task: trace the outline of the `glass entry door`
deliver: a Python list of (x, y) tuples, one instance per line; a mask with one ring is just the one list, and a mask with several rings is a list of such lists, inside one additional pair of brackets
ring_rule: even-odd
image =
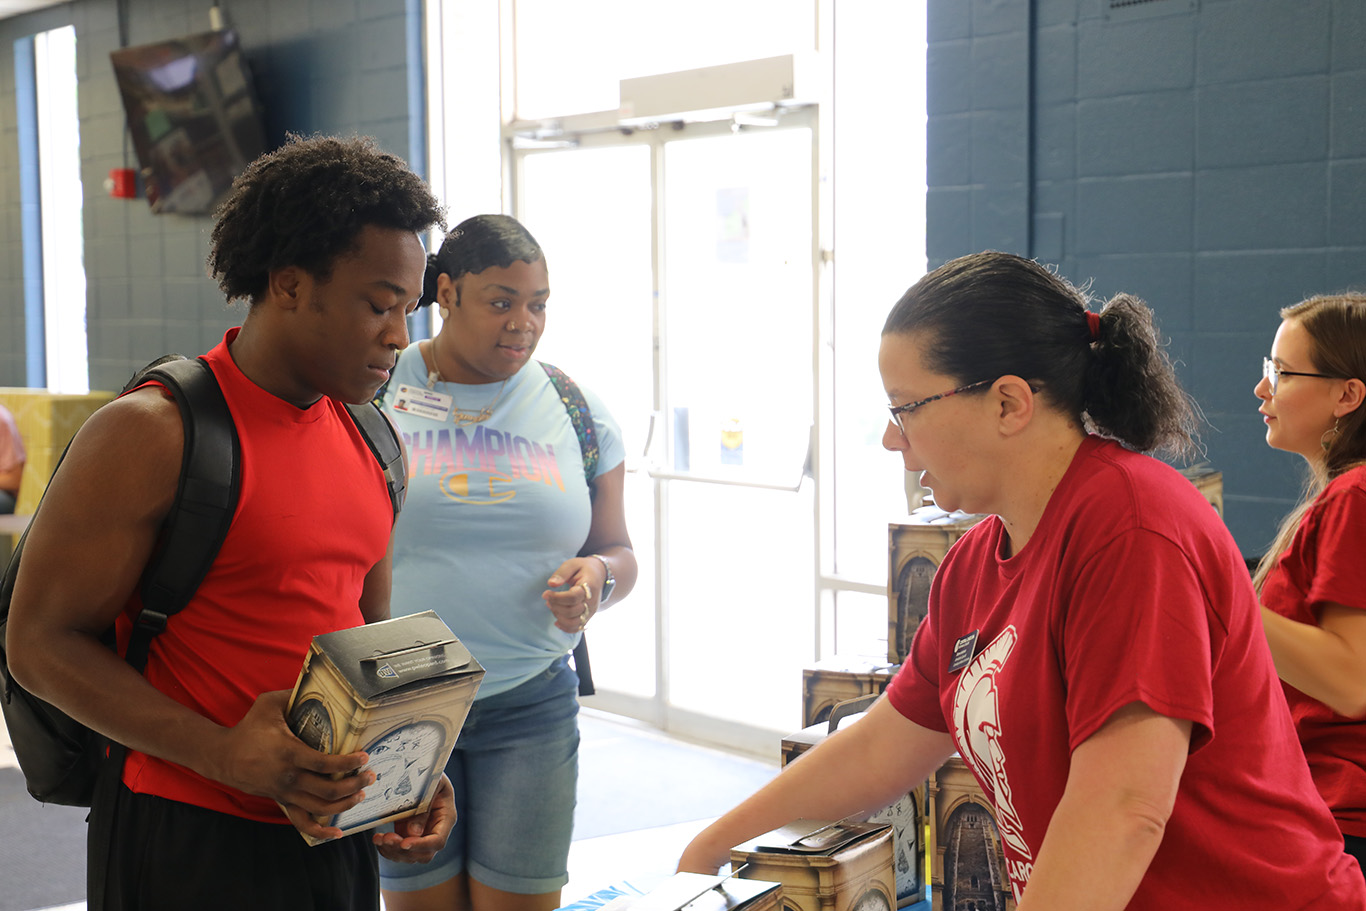
[(674, 141), (665, 145), (662, 370), (669, 447), (654, 468), (665, 498), (661, 537), (665, 544), (669, 702), (680, 713), (673, 726), (686, 729), (718, 717), (750, 728), (799, 727), (800, 669), (814, 654), (814, 529), (812, 484), (801, 485), (813, 420), (811, 130), (783, 129)]
[(815, 412), (814, 129), (809, 119), (794, 126), (734, 129), (728, 124), (592, 138), (573, 149), (519, 153), (517, 157), (518, 214), (546, 249), (552, 283), (549, 319), (540, 354), (601, 395), (623, 428), (628, 448), (628, 519), (642, 573), (633, 596), (590, 628), (600, 705), (689, 735), (771, 752), (774, 735), (799, 728), (801, 669), (816, 656), (815, 486), (806, 478)]
[(622, 430), (627, 449), (626, 501), (628, 526), (641, 571), (634, 592), (618, 611), (610, 608), (589, 636), (598, 691), (628, 697), (634, 713), (655, 720), (653, 710), (657, 689), (655, 586), (655, 516), (653, 483), (640, 466), (654, 411), (654, 289), (652, 238), (651, 149), (635, 144), (570, 150), (521, 158), (519, 217), (545, 250), (551, 287), (546, 328), (535, 357), (555, 365), (602, 398)]

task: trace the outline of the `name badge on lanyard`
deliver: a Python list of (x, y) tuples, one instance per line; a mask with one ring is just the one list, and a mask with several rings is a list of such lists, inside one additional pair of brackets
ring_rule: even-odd
[(394, 396), (393, 410), (437, 421), (444, 422), (449, 418), (453, 401), (452, 396), (420, 387), (416, 387), (404, 384), (399, 386)]
[(955, 641), (948, 672), (953, 673), (960, 671), (968, 665), (974, 656), (976, 644), (980, 630), (974, 630)]

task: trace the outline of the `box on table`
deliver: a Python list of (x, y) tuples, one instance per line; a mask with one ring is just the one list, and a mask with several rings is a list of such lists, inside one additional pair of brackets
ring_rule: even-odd
[[(922, 783), (891, 805), (871, 815), (868, 821), (886, 823), (893, 828), (893, 870), (895, 882), (895, 907), (906, 908), (924, 900), (927, 882), (924, 833), (927, 786)], [(877, 696), (866, 696), (838, 704), (831, 713), (830, 721), (812, 725), (784, 738), (782, 742), (782, 765), (786, 765), (826, 738), (844, 722), (855, 723)]]
[(899, 667), (884, 662), (878, 657), (835, 657), (817, 662), (803, 669), (802, 688), (803, 695), (802, 718), (803, 728), (828, 720), (832, 708), (839, 703), (866, 695), (883, 693)]
[(799, 820), (731, 850), (731, 864), (738, 877), (781, 883), (783, 911), (891, 911), (895, 906), (895, 885), (892, 867), (892, 830), (886, 824)]
[(557, 911), (783, 911), (780, 883), (692, 873), (676, 873), (647, 888), (629, 881), (621, 882), (563, 907)]
[[(311, 643), (286, 713), (292, 731), (313, 748), (332, 755), (363, 751), (370, 755), (367, 767), (378, 776), (363, 802), (342, 813), (317, 820), (349, 834), (427, 811), (485, 671), (434, 612), (426, 612), (316, 636)], [(319, 840), (304, 835), (311, 845)]]
[(949, 911), (971, 907), (1012, 911), (1016, 905), (1006, 872), (1004, 854), (994, 805), (989, 801), (969, 768), (959, 755), (947, 759), (928, 781), (930, 881), (933, 911)]
[(912, 637), (927, 613), (931, 580), (952, 544), (983, 519), (984, 515), (945, 511), (932, 504), (915, 509), (903, 522), (889, 523), (888, 642), (888, 660), (894, 664), (904, 663)]

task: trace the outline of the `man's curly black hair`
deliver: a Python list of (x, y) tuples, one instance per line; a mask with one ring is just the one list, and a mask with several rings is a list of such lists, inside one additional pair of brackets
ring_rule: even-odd
[(265, 295), (270, 271), (295, 265), (322, 281), (329, 279), (334, 261), (356, 249), (360, 232), (368, 225), (422, 233), (436, 224), (444, 228), (444, 211), (423, 180), (400, 159), (379, 150), (371, 138), (302, 137), (290, 134), (283, 146), (253, 161), (234, 182), (230, 194), (216, 210), (207, 265), (228, 300), (245, 299), (255, 303)]

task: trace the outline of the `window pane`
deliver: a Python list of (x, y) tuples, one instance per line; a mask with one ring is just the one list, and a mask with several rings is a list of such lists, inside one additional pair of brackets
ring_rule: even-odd
[[(798, 483), (805, 459), (812, 413), (811, 131), (802, 127), (673, 141), (664, 148), (664, 360), (673, 470), (743, 482)], [(796, 493), (670, 480), (667, 489), (665, 598), (667, 607), (668, 698), (673, 707), (739, 724), (793, 731), (800, 726), (799, 669), (814, 658), (814, 551), (813, 486), (807, 483)]]
[(889, 610), (887, 595), (872, 595), (860, 592), (841, 591), (836, 593), (836, 629), (834, 647), (826, 657), (837, 655), (847, 658), (855, 656), (874, 658), (882, 658), (888, 654), (887, 639), (889, 628)]
[(795, 484), (800, 478), (809, 443), (812, 415), (810, 129), (795, 128), (676, 141), (666, 147), (665, 297), (667, 314), (663, 332), (669, 370), (667, 416), (673, 423), (673, 469), (764, 483)]
[[(887, 582), (887, 523), (906, 516), (905, 472), (898, 455), (883, 450), (880, 439), (887, 424), (886, 398), (876, 366), (881, 327), (894, 302), (925, 272), (925, 113), (924, 100), (925, 10), (923, 4), (838, 4), (836, 8), (835, 231), (838, 264), (835, 273), (835, 557), (837, 574), (870, 584)], [(840, 636), (841, 653), (863, 652), (848, 636)], [(890, 58), (901, 61), (894, 69), (885, 64)], [(887, 100), (896, 99), (894, 113)]]
[(516, 0), (517, 119), (536, 119), (565, 114), (616, 109), (619, 103), (618, 82), (622, 79), (805, 51), (815, 49), (815, 0), (692, 0), (686, 3), (666, 3), (659, 0), (581, 0), (572, 4), (557, 0)]
[(83, 394), (89, 391), (86, 322), (86, 280), (83, 264), (82, 197), (76, 69), (76, 41), (74, 28), (69, 26), (36, 35), (34, 47), (38, 119), (40, 203), (42, 215), (43, 289), (46, 338), (47, 388), (56, 392)]
[(626, 517), (639, 571), (634, 593), (591, 625), (591, 652), (597, 689), (651, 697), (656, 685), (655, 639), (654, 492), (648, 474), (639, 470), (653, 406), (653, 297), (651, 243), (650, 153), (648, 147), (638, 145), (529, 154), (522, 161), (522, 219), (544, 249), (553, 291), (548, 302), (546, 330), (535, 357), (558, 366), (602, 399), (621, 429), (627, 452)]
[(792, 731), (801, 728), (800, 673), (813, 659), (811, 515), (813, 510), (810, 484), (795, 493), (673, 482), (670, 491), (668, 600), (670, 607), (666, 642), (670, 661), (670, 703), (682, 709), (743, 724)]

